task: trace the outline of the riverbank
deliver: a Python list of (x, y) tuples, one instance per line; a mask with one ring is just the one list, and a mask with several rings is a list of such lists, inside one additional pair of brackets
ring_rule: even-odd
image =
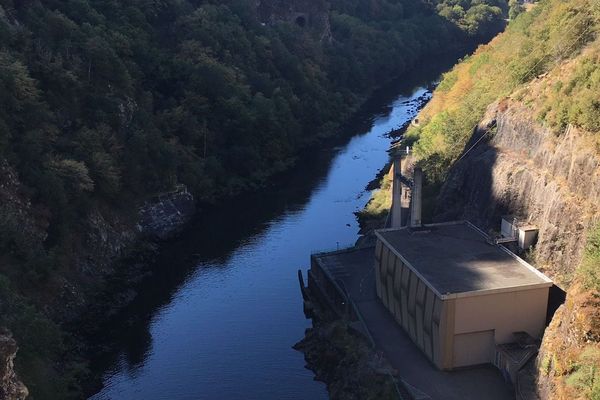
[(306, 330), (304, 338), (293, 347), (303, 353), (308, 367), (315, 373), (315, 379), (326, 383), (330, 400), (398, 400), (397, 386), (393, 376), (396, 372), (381, 354), (376, 353), (364, 336), (352, 328), (348, 322), (341, 320), (329, 310), (320, 306), (318, 302), (312, 301), (310, 308), (310, 316), (312, 320), (312, 327)]
[[(462, 20), (447, 20), (423, 2), (407, 0), (402, 4), (385, 0), (362, 7), (351, 2), (299, 1), (221, 2), (167, 1), (150, 7), (90, 0), (82, 7), (71, 7), (65, 3), (39, 4), (32, 8), (18, 1), (8, 10), (0, 5), (0, 34), (4, 38), (3, 73), (6, 79), (0, 148), (0, 271), (2, 283), (0, 325), (8, 327), (22, 346), (15, 364), (35, 397), (44, 399), (78, 397), (81, 381), (87, 381), (85, 349), (80, 361), (71, 362), (74, 353), (80, 354), (80, 327), (65, 329), (101, 297), (110, 315), (139, 296), (129, 287), (111, 299), (106, 289), (118, 281), (137, 280), (146, 272), (118, 261), (148, 243), (140, 233), (140, 205), (155, 194), (168, 191), (182, 183), (198, 202), (218, 203), (244, 193), (261, 190), (300, 159), (298, 154), (338, 133), (337, 128), (381, 82), (415, 67), (422, 58), (483, 35), (503, 24), (499, 9), (492, 9), (492, 18), (476, 18), (468, 28)], [(180, 225), (176, 211), (159, 217), (168, 224)]]
[[(540, 229), (536, 245), (527, 251), (527, 259), (566, 292), (566, 302), (560, 306), (545, 330), (537, 361), (518, 373), (517, 383), (544, 399), (594, 398), (598, 391), (598, 372), (590, 365), (599, 365), (598, 270), (598, 176), (597, 125), (587, 123), (598, 116), (598, 109), (578, 108), (578, 114), (570, 112), (577, 107), (576, 101), (591, 104), (588, 97), (597, 81), (581, 73), (585, 64), (586, 71), (597, 71), (598, 38), (592, 35), (575, 40), (569, 37), (571, 27), (578, 28), (576, 15), (586, 15), (586, 28), (598, 26), (598, 16), (588, 12), (591, 8), (590, 1), (572, 2), (548, 1), (536, 4), (532, 11), (517, 18), (501, 36), (450, 71), (427, 109), (421, 116), (421, 126), (412, 133), (420, 142), (420, 157), (425, 173), (435, 179), (444, 180), (439, 199), (439, 207), (431, 214), (439, 221), (467, 219), (486, 231), (498, 231), (501, 216), (514, 215)], [(517, 79), (507, 79), (515, 65), (526, 65), (542, 50), (552, 49), (555, 43), (560, 43), (560, 55), (556, 62), (536, 64), (540, 69), (519, 74)], [(571, 50), (563, 52), (565, 39), (572, 41)], [(532, 32), (545, 32), (543, 37), (532, 41)], [(568, 89), (561, 89), (561, 82), (571, 83)], [(556, 308), (563, 298), (550, 304)]]
[[(312, 392), (314, 398), (321, 398), (322, 385), (312, 383), (313, 373), (304, 370), (303, 356), (289, 348), (308, 327), (300, 315), (289, 311), (299, 308), (296, 281), (290, 281), (290, 272), (306, 262), (306, 256), (313, 249), (354, 242), (358, 228), (352, 213), (363, 206), (368, 198), (364, 186), (387, 160), (388, 132), (412, 119), (419, 99), (427, 90), (423, 88), (412, 89), (419, 82), (427, 86), (431, 76), (401, 83), (377, 104), (373, 102), (363, 116), (357, 114), (355, 128), (344, 133), (355, 136), (347, 143), (338, 140), (307, 154), (297, 167), (259, 192), (226, 202), (197, 216), (182, 235), (162, 246), (149, 274), (134, 287), (137, 293), (132, 302), (97, 329), (97, 334), (91, 338), (92, 370), (103, 380), (104, 388), (94, 399), (125, 399), (132, 389), (161, 392), (148, 377), (160, 369), (168, 375), (163, 379), (168, 382), (175, 376), (185, 377), (193, 372), (208, 380), (215, 374), (235, 376), (242, 369), (245, 385), (260, 393), (265, 389), (255, 384), (279, 376), (281, 396), (302, 399)], [(225, 381), (203, 386), (204, 396), (219, 390), (220, 396), (235, 398), (237, 391)], [(201, 396), (197, 385), (176, 388), (177, 395)], [(177, 339), (184, 332), (193, 332), (194, 341), (180, 349), (175, 343), (179, 341), (188, 342), (187, 336)], [(244, 332), (244, 348), (235, 354), (241, 340), (231, 337), (234, 332)], [(216, 366), (209, 371), (197, 364), (208, 359)], [(274, 370), (273, 357), (287, 366)], [(216, 346), (208, 346), (213, 334), (220, 338)], [(178, 317), (174, 331), (172, 317), (184, 312), (187, 318)], [(271, 345), (265, 349), (261, 337), (270, 337)], [(202, 300), (197, 298), (198, 293), (206, 293)], [(239, 359), (239, 354), (246, 354), (243, 363)], [(285, 372), (294, 365), (293, 375)], [(136, 371), (135, 376), (125, 372), (131, 369)], [(182, 373), (181, 362), (188, 366)], [(242, 302), (246, 295), (249, 303)], [(398, 91), (406, 93), (398, 97)]]
[[(309, 309), (307, 316), (311, 319), (311, 328), (306, 330), (304, 339), (293, 347), (303, 353), (306, 361), (306, 367), (315, 372), (315, 379), (324, 381), (327, 385), (330, 398), (342, 400), (351, 399), (412, 399), (413, 395), (398, 380), (397, 372), (385, 358), (381, 352), (376, 351), (370, 339), (364, 335), (364, 327), (356, 331), (356, 324), (361, 325), (360, 321), (351, 322), (341, 318), (319, 301), (319, 297), (309, 291), (308, 305)], [(374, 178), (370, 180), (365, 189), (370, 195), (368, 203), (361, 209), (354, 212), (359, 228), (359, 236), (355, 245), (361, 247), (374, 240), (373, 231), (384, 226), (390, 204), (390, 190), (389, 168), (391, 164), (388, 157), (383, 168), (379, 168)], [(437, 85), (435, 81), (428, 86), (426, 91), (413, 101), (410, 107), (414, 114), (401, 125), (385, 133), (385, 137), (391, 140), (401, 137), (416, 115), (427, 103)]]

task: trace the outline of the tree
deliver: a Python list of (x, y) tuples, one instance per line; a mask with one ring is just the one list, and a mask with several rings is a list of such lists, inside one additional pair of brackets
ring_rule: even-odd
[(89, 175), (89, 171), (85, 163), (78, 161), (67, 159), (58, 159), (51, 162), (49, 166), (51, 170), (55, 172), (59, 177), (63, 179), (66, 184), (72, 191), (75, 196), (83, 192), (90, 192), (94, 190), (94, 183)]
[(514, 19), (525, 10), (521, 0), (509, 0), (508, 4), (509, 6), (509, 17), (510, 19)]

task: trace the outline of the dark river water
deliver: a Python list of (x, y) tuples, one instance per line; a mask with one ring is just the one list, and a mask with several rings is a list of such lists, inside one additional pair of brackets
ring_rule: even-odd
[(304, 317), (296, 270), (308, 268), (310, 252), (353, 244), (358, 237), (358, 227), (353, 213), (365, 205), (371, 195), (365, 188), (387, 161), (390, 141), (386, 133), (410, 121), (430, 95), (430, 83), (436, 80), (446, 65), (426, 68), (380, 91), (348, 125), (346, 139), (304, 156), (298, 166), (272, 187), (201, 213), (181, 237), (164, 245), (154, 267), (154, 273), (139, 284), (139, 293), (133, 304), (111, 319), (97, 340), (93, 368), (102, 376), (103, 390), (90, 398), (94, 400), (275, 399), (327, 399), (326, 385), (313, 380), (313, 373), (305, 368), (304, 356), (291, 347), (303, 337), (311, 322)]

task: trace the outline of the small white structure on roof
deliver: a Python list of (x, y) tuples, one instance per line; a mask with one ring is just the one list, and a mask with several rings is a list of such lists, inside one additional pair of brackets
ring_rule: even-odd
[(502, 216), (501, 231), (502, 238), (498, 242), (516, 241), (520, 249), (527, 250), (537, 241), (538, 232), (538, 228), (534, 225), (519, 220), (513, 216)]

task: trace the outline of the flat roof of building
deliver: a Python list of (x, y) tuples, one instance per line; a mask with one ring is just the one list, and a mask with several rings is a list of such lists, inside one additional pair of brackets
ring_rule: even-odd
[(487, 235), (470, 223), (465, 221), (426, 225), (418, 230), (407, 228), (379, 230), (375, 233), (385, 243), (419, 276), (439, 295), (445, 298), (519, 290), (540, 287), (550, 287), (553, 281), (501, 245), (490, 244)]
[(330, 280), (336, 284), (343, 283), (343, 291), (351, 296), (353, 300), (375, 299), (375, 292), (370, 290), (371, 287), (364, 282), (374, 273), (373, 266), (374, 262), (375, 248), (374, 246), (363, 248), (355, 248), (326, 253), (314, 254), (313, 256), (328, 275)]

